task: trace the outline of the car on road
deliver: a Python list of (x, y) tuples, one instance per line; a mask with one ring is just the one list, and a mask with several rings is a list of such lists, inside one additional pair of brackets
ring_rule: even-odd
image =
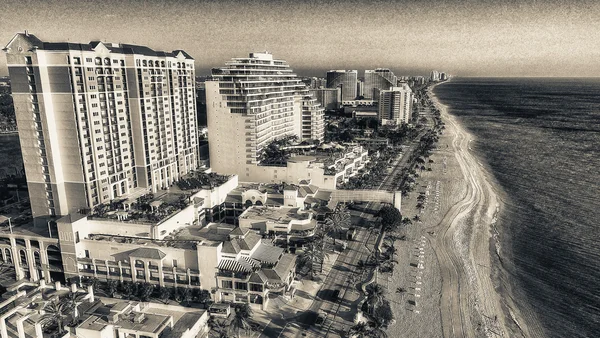
[(315, 321), (315, 325), (318, 326), (323, 326), (323, 325), (325, 322), (327, 314), (320, 310)]

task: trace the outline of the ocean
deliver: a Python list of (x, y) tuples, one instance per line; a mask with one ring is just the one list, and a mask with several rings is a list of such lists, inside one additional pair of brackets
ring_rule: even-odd
[(476, 139), (472, 144), (473, 150), (499, 187), (499, 196), (505, 205), (498, 216), (497, 226), (500, 233), (501, 255), (495, 274), (500, 292), (519, 309), (526, 321), (536, 322), (540, 332), (531, 333), (537, 337), (600, 337), (600, 79), (484, 78), (456, 78), (435, 88), (435, 95)]

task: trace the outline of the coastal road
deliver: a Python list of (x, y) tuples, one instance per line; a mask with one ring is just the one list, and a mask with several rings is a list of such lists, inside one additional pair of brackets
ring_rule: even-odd
[[(353, 325), (354, 316), (356, 312), (357, 298), (358, 294), (354, 286), (349, 283), (350, 278), (357, 270), (356, 265), (360, 259), (366, 259), (372, 249), (368, 249), (377, 236), (364, 227), (359, 227), (354, 241), (348, 241), (347, 249), (340, 253), (328, 275), (324, 279), (323, 283), (309, 309), (296, 317), (290, 318), (273, 320), (265, 329), (262, 336), (267, 337), (340, 337)], [(324, 322), (321, 326), (313, 325), (319, 312), (327, 315)], [(365, 214), (361, 212), (360, 217), (361, 226), (365, 223)], [(335, 290), (339, 290), (339, 294), (336, 300), (331, 299)], [(282, 327), (279, 330), (275, 329), (275, 325)]]

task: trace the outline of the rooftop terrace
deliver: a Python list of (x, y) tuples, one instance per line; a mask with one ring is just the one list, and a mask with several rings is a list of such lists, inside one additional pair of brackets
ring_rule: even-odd
[(288, 223), (294, 220), (308, 220), (310, 217), (310, 213), (302, 211), (298, 208), (272, 208), (264, 207), (254, 206), (247, 209), (240, 217), (244, 219), (263, 220), (281, 223)]

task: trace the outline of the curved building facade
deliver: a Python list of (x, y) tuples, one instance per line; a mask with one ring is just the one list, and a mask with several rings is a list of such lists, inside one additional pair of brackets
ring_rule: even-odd
[(341, 102), (352, 101), (356, 99), (357, 95), (357, 90), (358, 74), (357, 70), (330, 70), (327, 74), (327, 88), (334, 88), (341, 87), (342, 95)]
[(365, 70), (364, 84), (364, 88), (363, 93), (364, 99), (378, 100), (379, 91), (384, 89), (388, 89), (397, 85), (397, 78), (391, 70), (386, 68), (378, 68), (374, 70)]

